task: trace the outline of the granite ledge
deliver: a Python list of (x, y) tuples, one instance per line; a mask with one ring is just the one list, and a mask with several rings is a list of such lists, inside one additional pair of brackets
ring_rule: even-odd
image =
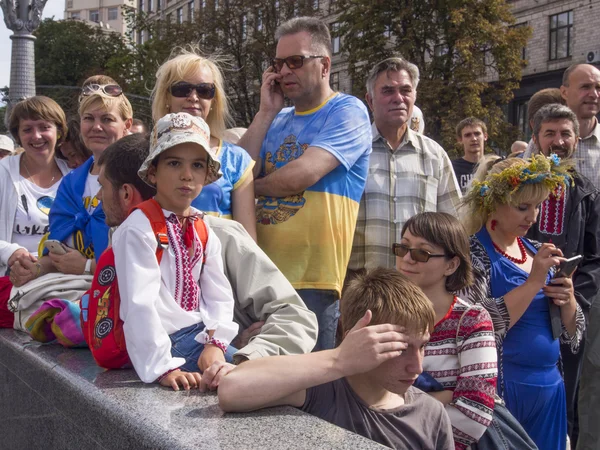
[(24, 438), (41, 440), (55, 448), (116, 449), (240, 449), (261, 447), (283, 449), (379, 449), (383, 446), (290, 407), (273, 408), (247, 414), (227, 414), (219, 409), (216, 394), (193, 391), (176, 392), (156, 385), (148, 385), (141, 382), (133, 370), (117, 370), (107, 371), (97, 367), (88, 349), (66, 349), (54, 344), (45, 345), (32, 341), (26, 334), (13, 330), (0, 330), (0, 435), (14, 437), (16, 445), (10, 448), (27, 448)]

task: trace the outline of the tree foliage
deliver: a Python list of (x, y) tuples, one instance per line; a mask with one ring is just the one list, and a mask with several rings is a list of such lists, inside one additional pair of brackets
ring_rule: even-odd
[(487, 124), (491, 139), (503, 150), (507, 150), (517, 136), (517, 131), (506, 122), (502, 107), (512, 99), (512, 91), (519, 87), (523, 65), (522, 50), (530, 34), (530, 27), (514, 27), (514, 19), (505, 0), (400, 0), (392, 2), (381, 0), (343, 0), (341, 17), (343, 40), (343, 49), (349, 60), (349, 71), (353, 81), (354, 94), (361, 97), (365, 94), (365, 81), (369, 68), (379, 61), (391, 56), (401, 56), (419, 67), (420, 73), (417, 102), (424, 112), (426, 120), (426, 133), (442, 144), (448, 150), (453, 149), (456, 143), (454, 128), (459, 121), (466, 117), (473, 116), (483, 119)]

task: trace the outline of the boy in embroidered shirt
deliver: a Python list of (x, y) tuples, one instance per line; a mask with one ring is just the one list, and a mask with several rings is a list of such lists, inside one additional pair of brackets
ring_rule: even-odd
[(204, 186), (220, 178), (219, 163), (209, 144), (210, 129), (203, 120), (185, 113), (167, 115), (158, 121), (152, 134), (150, 154), (138, 172), (140, 177), (158, 189), (155, 198), (165, 214), (168, 242), (159, 265), (156, 257), (157, 239), (149, 220), (141, 210), (134, 210), (113, 235), (113, 247), (121, 301), (120, 310), (128, 353), (136, 372), (144, 382), (150, 383), (155, 381), (179, 391), (179, 385), (186, 389), (199, 387), (201, 378), (200, 373), (217, 360), (230, 360), (235, 350), (227, 345), (237, 335), (238, 327), (233, 321), (234, 300), (230, 284), (224, 274), (220, 241), (207, 225), (208, 240), (204, 249), (193, 222), (203, 218), (191, 205)]

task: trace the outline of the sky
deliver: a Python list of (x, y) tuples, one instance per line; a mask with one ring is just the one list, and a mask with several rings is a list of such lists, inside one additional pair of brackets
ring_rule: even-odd
[[(0, 14), (3, 18), (0, 22), (0, 87), (8, 86), (10, 81), (10, 74), (11, 52), (12, 41), (10, 38), (12, 31), (7, 29), (4, 20), (3, 13), (0, 9)], [(64, 15), (65, 0), (48, 0), (43, 11), (43, 18), (49, 18), (53, 17), (57, 20), (62, 19)]]

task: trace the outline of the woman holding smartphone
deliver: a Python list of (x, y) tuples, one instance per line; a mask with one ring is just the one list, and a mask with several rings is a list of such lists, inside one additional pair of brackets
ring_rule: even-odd
[[(565, 260), (560, 249), (549, 243), (541, 244), (526, 239), (525, 235), (536, 221), (540, 205), (547, 197), (571, 181), (567, 166), (555, 155), (548, 157), (538, 155), (529, 160), (514, 158), (503, 160), (496, 156), (488, 157), (481, 162), (470, 191), (464, 199), (467, 207), (466, 228), (471, 235), (471, 256), (475, 282), (464, 294), (474, 303), (483, 305), (489, 312), (494, 323), (500, 365), (498, 391), (509, 409), (540, 449), (565, 450), (567, 441), (567, 422), (565, 388), (559, 369), (559, 342), (568, 344), (573, 353), (578, 351), (585, 327), (583, 313), (575, 298), (572, 281), (569, 277), (553, 278), (555, 267)], [(557, 305), (561, 328), (557, 336), (552, 327), (551, 312), (553, 305)]]
[(67, 127), (64, 111), (54, 100), (43, 96), (35, 96), (18, 103), (13, 107), (9, 120), (9, 129), (16, 142), (24, 149), (23, 153), (3, 159), (0, 164), (0, 277), (0, 327), (12, 327), (12, 312), (9, 317), (2, 314), (5, 310), (12, 283), (9, 277), (4, 277), (8, 269), (15, 270), (20, 266), (19, 259), (24, 258), (37, 268), (38, 260), (38, 247), (40, 240), (49, 228), (49, 211), (56, 196), (61, 179), (70, 171), (65, 160), (59, 159), (56, 149), (66, 135)]
[(223, 176), (217, 181), (206, 186), (191, 205), (208, 214), (235, 220), (242, 224), (248, 233), (256, 240), (256, 223), (253, 172), (254, 161), (244, 149), (223, 139), (230, 116), (222, 73), (214, 60), (200, 55), (198, 49), (193, 48), (182, 52), (162, 65), (157, 72), (157, 80), (152, 95), (153, 99), (152, 108), (153, 118), (156, 122), (166, 114), (183, 112), (203, 118), (209, 126), (211, 133), (210, 144), (215, 150), (220, 163)]

